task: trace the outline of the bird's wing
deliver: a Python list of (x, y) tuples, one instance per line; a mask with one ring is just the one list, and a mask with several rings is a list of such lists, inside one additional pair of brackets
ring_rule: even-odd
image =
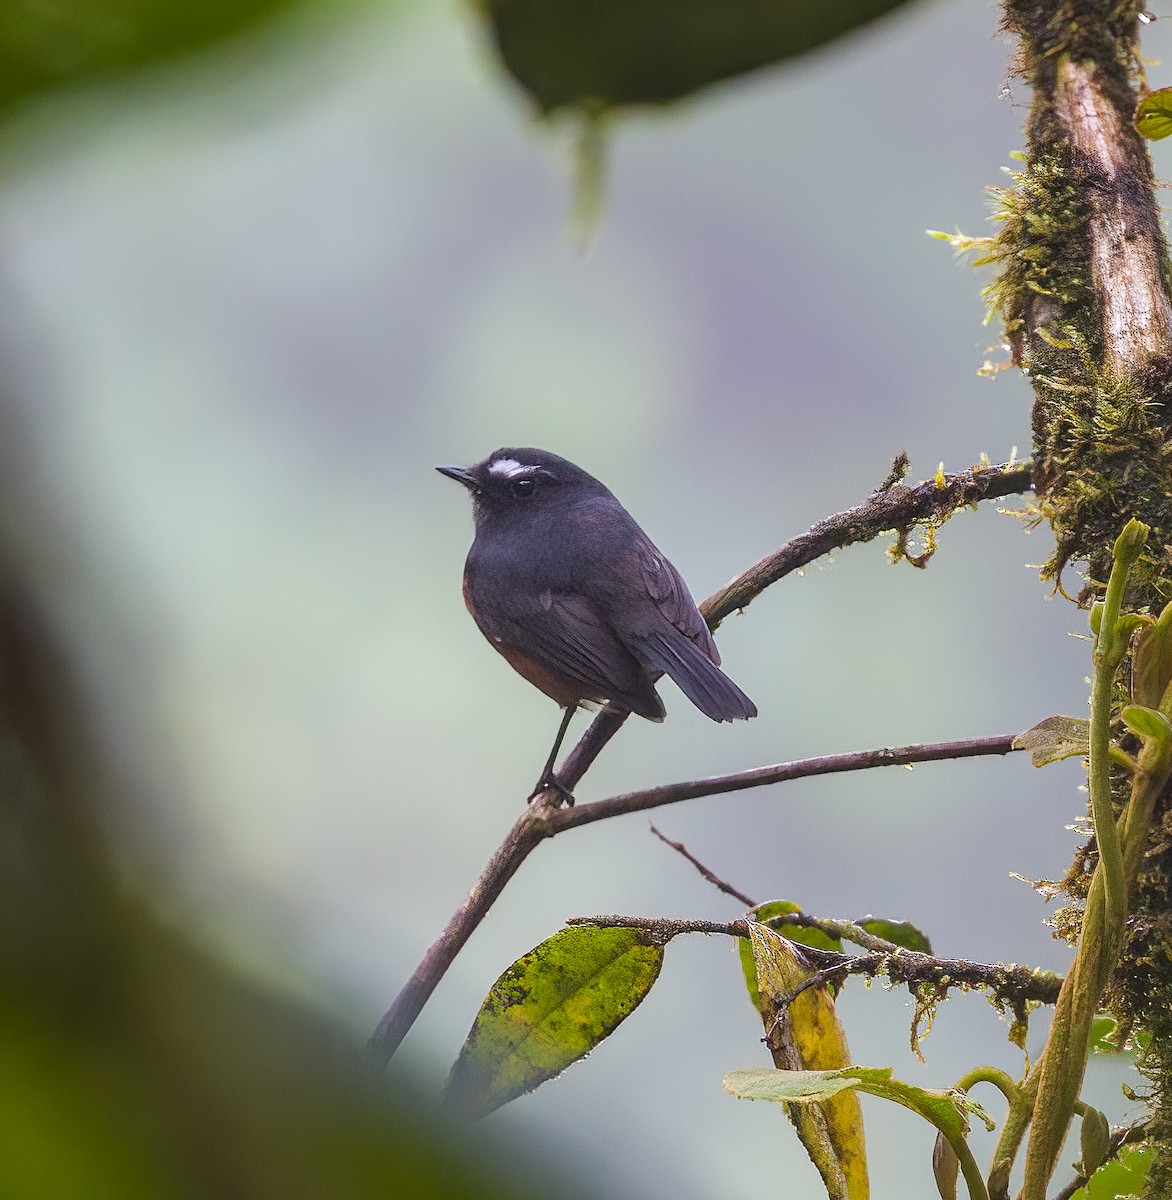
[(544, 667), (581, 687), (584, 699), (607, 700), (651, 719), (661, 719), (665, 711), (641, 662), (624, 645), (590, 599), (577, 593), (546, 591), (526, 604), (523, 612), (513, 610), (503, 624), (502, 635), (528, 657), (538, 660)]
[(710, 632), (680, 575), (649, 540), (642, 538), (639, 545), (639, 556), (646, 592), (662, 619), (632, 630), (627, 641), (642, 660), (652, 668), (668, 674), (695, 705), (713, 720), (720, 721), (751, 718), (757, 714), (756, 705), (719, 669), (720, 657)]
[(665, 618), (704, 653), (713, 664), (720, 665), (720, 656), (711, 634), (680, 574), (655, 546), (644, 536), (639, 547), (639, 559), (647, 592)]

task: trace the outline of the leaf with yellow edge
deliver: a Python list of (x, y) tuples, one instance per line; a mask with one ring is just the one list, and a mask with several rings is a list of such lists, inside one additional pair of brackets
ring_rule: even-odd
[(1141, 135), (1149, 140), (1160, 140), (1172, 134), (1172, 88), (1165, 87), (1151, 92), (1140, 101), (1137, 107), (1134, 119), (1135, 127)]
[(510, 966), (493, 985), (477, 1016), (445, 1086), (444, 1101), (469, 1118), (481, 1117), (560, 1073), (603, 1041), (644, 998), (660, 973), (664, 946), (645, 930), (584, 925), (567, 928), (549, 938)]
[[(778, 900), (761, 904), (751, 911), (748, 918), (767, 925), (787, 940), (820, 949), (842, 952), (842, 942), (817, 927), (787, 923), (785, 916), (801, 912), (801, 907), (792, 901)], [(754, 1008), (760, 1011), (760, 1000), (757, 982), (757, 971), (751, 939), (740, 938), (738, 944), (740, 957), (748, 991)]]
[[(848, 1066), (850, 1061), (845, 1035), (826, 987), (812, 985), (788, 1002), (795, 990), (814, 973), (799, 955), (801, 949), (762, 923), (750, 921), (749, 928), (751, 949), (756, 969), (759, 1006), (766, 1031), (766, 1040), (776, 1065), (792, 1072), (825, 1072)], [(853, 1091), (847, 1090), (841, 1095), (828, 1095), (815, 1103), (786, 1109), (809, 1156), (821, 1174), (830, 1200), (867, 1200), (869, 1191), (862, 1112)]]

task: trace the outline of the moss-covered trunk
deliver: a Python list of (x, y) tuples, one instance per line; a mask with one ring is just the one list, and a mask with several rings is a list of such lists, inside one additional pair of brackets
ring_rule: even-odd
[[(1131, 576), (1128, 607), (1158, 612), (1172, 596), (1172, 314), (1168, 258), (1147, 148), (1132, 124), (1143, 82), (1138, 43), (1142, 6), (1132, 0), (1006, 0), (1006, 27), (1020, 39), (1016, 70), (1032, 90), (1025, 166), (1007, 199), (994, 252), (1002, 270), (995, 289), (1017, 363), (1030, 375), (1034, 390), (1035, 479), (1040, 507), (1054, 529), (1058, 545), (1045, 573), (1057, 580), (1068, 563), (1086, 567), (1085, 603), (1098, 596), (1109, 570), (1112, 542), (1130, 516), (1151, 525), (1147, 554)], [(1152, 1030), (1154, 1051), (1145, 1065), (1155, 1084), (1157, 1150), (1147, 1195), (1172, 1194), (1172, 855), (1157, 812), (1148, 856), (1131, 898), (1128, 939), (1110, 988), (1121, 1015)], [(1067, 882), (1076, 900), (1084, 896), (1093, 847), (1079, 858)]]

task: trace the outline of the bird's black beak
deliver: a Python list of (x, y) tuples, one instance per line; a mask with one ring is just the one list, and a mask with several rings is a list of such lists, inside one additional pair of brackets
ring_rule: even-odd
[(442, 465), (434, 468), (440, 473), (462, 484), (466, 487), (473, 490), (479, 487), (479, 481), (469, 468), (451, 465)]

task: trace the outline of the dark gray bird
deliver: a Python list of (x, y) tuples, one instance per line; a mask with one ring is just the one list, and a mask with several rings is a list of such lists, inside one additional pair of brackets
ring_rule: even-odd
[(716, 645), (681, 576), (602, 483), (567, 460), (536, 448), (501, 448), (473, 467), (439, 466), (437, 470), (467, 487), (473, 499), (475, 538), (466, 561), (463, 586), (466, 605), (483, 634), (521, 675), (567, 710), (533, 796), (551, 787), (573, 800), (554, 775), (554, 764), (574, 711), (585, 702), (600, 702), (660, 722), (666, 711), (654, 685), (661, 674), (668, 674), (697, 708), (716, 722), (756, 717), (756, 706), (720, 669)]

